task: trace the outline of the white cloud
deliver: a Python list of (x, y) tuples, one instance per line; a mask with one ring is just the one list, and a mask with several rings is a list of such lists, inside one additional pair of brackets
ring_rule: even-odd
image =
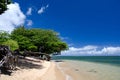
[(79, 47), (81, 48), (70, 47), (69, 49), (70, 50), (64, 51), (60, 54), (65, 55), (120, 55), (120, 47), (105, 47), (101, 48), (97, 46), (92, 46), (88, 45), (90, 46)]
[(41, 14), (45, 12), (45, 10), (50, 6), (48, 5), (44, 6), (43, 6), (38, 10), (38, 14)]
[(32, 7), (28, 8), (28, 10), (26, 14), (27, 15), (32, 15), (32, 8), (30, 8)]
[(101, 52), (103, 53), (110, 54), (119, 53), (120, 55), (120, 47), (105, 47), (107, 48), (103, 48)]
[(83, 50), (95, 50), (99, 47), (95, 46), (90, 45), (83, 47)]
[(32, 20), (27, 20), (27, 26), (32, 26), (33, 23)]
[(13, 3), (15, 4), (11, 4), (7, 6), (8, 8), (9, 9), (4, 12), (6, 13), (1, 14), (0, 17), (0, 30), (2, 30), (10, 32), (16, 27), (20, 25), (24, 24), (26, 17), (20, 9), (20, 7), (18, 3)]

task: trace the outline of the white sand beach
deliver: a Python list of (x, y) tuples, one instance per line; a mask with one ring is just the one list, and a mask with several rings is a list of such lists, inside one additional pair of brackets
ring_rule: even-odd
[(1, 74), (0, 79), (1, 80), (120, 80), (120, 71), (119, 67), (108, 65), (101, 64), (97, 63), (90, 62), (76, 61), (65, 61), (67, 60), (58, 62), (51, 61), (49, 62), (47, 61), (43, 61), (38, 59), (30, 58), (29, 57), (25, 59), (30, 61), (26, 61), (28, 62), (22, 61), (24, 62), (26, 63), (21, 63), (21, 66), (17, 68), (19, 69), (17, 70), (12, 72), (11, 75)]
[(21, 64), (21, 67), (18, 67), (18, 70), (12, 72), (11, 75), (1, 74), (0, 76), (0, 80), (65, 80), (65, 78), (63, 74), (62, 74), (60, 70), (58, 70), (55, 64), (54, 63), (54, 62), (43, 61), (41, 60), (27, 57), (26, 60), (30, 60), (26, 62)]

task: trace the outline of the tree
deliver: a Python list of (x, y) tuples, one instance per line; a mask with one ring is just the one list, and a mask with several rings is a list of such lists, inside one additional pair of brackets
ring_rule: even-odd
[(37, 48), (36, 52), (37, 51), (41, 51), (39, 52), (50, 54), (55, 52), (59, 52), (68, 48), (66, 43), (62, 42), (60, 38), (59, 37), (58, 33), (52, 30), (36, 29), (26, 29), (22, 26), (23, 27), (19, 27), (14, 30), (11, 34), (11, 38), (14, 40), (18, 41), (18, 42), (20, 49), (20, 50), (29, 49), (27, 50), (32, 50), (32, 51), (36, 49)]
[(7, 10), (7, 5), (11, 3), (11, 0), (0, 0), (0, 14), (5, 13), (3, 12)]
[(11, 39), (12, 39), (18, 42), (18, 43), (20, 50), (24, 51), (22, 50), (27, 49), (28, 49), (29, 46), (33, 46), (32, 45), (29, 38), (25, 36), (26, 32), (26, 28), (25, 30), (24, 26), (22, 26), (17, 28), (11, 33), (11, 37), (10, 35)]
[(28, 50), (33, 51), (37, 51), (37, 47), (33, 45), (32, 45), (28, 47)]
[(45, 45), (45, 47), (44, 52), (49, 54), (52, 53), (59, 53), (64, 50), (68, 49), (67, 44), (63, 42), (59, 41), (57, 42), (47, 42)]
[(39, 51), (42, 51), (40, 52), (50, 54), (56, 52), (61, 52), (62, 50), (66, 50), (68, 48), (66, 43), (62, 42), (60, 38), (59, 37), (58, 33), (52, 30), (37, 29), (30, 29), (34, 32), (34, 36), (31, 37), (32, 41), (32, 43), (38, 47)]
[(15, 50), (19, 48), (19, 46), (17, 42), (17, 41), (9, 39), (9, 40), (6, 41), (1, 44), (6, 45), (10, 47), (10, 50), (14, 51)]
[(18, 43), (14, 40), (13, 41), (10, 37), (10, 34), (8, 32), (4, 31), (0, 31), (0, 44), (8, 46), (12, 49), (10, 50), (14, 50), (18, 48), (19, 48), (19, 47)]
[(1, 44), (11, 38), (10, 37), (10, 36), (8, 32), (4, 31), (1, 30), (0, 33), (0, 44)]

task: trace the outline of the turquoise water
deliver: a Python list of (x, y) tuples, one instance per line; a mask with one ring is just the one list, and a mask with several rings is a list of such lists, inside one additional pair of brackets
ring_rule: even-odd
[(53, 60), (71, 60), (84, 61), (94, 62), (101, 63), (108, 64), (116, 66), (120, 66), (120, 56), (53, 56)]

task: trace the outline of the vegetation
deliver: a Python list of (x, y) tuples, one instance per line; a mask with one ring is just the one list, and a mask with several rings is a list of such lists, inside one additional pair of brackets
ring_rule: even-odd
[(19, 48), (19, 46), (17, 42), (18, 41), (13, 40), (10, 38), (10, 34), (4, 31), (0, 31), (0, 44), (9, 46), (10, 47), (12, 51)]
[(10, 47), (10, 50), (14, 51), (15, 50), (19, 48), (19, 46), (17, 42), (18, 41), (15, 41), (10, 39), (8, 40), (4, 42), (3, 41), (3, 45), (6, 45)]
[(36, 29), (25, 29), (23, 25), (22, 27), (19, 27), (14, 30), (11, 34), (11, 39), (17, 41), (19, 45), (19, 49), (22, 51), (26, 49), (26, 50), (33, 51), (40, 51), (40, 52), (49, 54), (54, 53), (58, 53), (62, 51), (62, 50), (66, 50), (68, 48), (66, 43), (62, 42), (60, 38), (59, 37), (58, 33), (52, 30)]
[(11, 3), (11, 0), (0, 0), (0, 14), (5, 13), (3, 12), (7, 10), (7, 5)]
[[(14, 50), (18, 48), (22, 51), (26, 50), (24, 49), (31, 51), (40, 51), (40, 52), (49, 54), (54, 53), (59, 53), (63, 50), (66, 50), (68, 48), (66, 43), (62, 41), (61, 40), (59, 37), (58, 33), (52, 30), (36, 29), (25, 29), (23, 25), (22, 27), (19, 27), (15, 29), (14, 30), (11, 34), (8, 34), (8, 33), (4, 31), (0, 31), (0, 44), (3, 44), (8, 46), (12, 49), (10, 50)], [(7, 9), (7, 5), (11, 3), (11, 0), (0, 0), (0, 15), (6, 11)]]
[(0, 44), (1, 44), (9, 39), (10, 39), (10, 35), (5, 31), (2, 31), (1, 29), (0, 34)]

